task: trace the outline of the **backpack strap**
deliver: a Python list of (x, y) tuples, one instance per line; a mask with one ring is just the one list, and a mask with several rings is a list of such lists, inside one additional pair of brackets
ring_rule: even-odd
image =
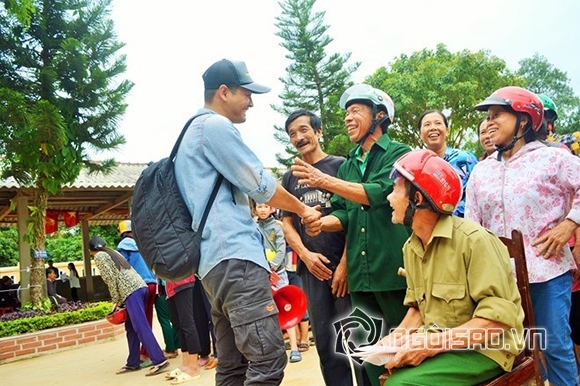
[(204, 227), (211, 208), (224, 177), (220, 174), (219, 173), (214, 186), (214, 187), (207, 204), (205, 209), (199, 226), (197, 232), (202, 232)]
[[(211, 208), (224, 177), (219, 172), (214, 187), (204, 210), (200, 224), (198, 228), (197, 232), (202, 232), (204, 227)], [(178, 149), (183, 138), (187, 130), (191, 124), (193, 120), (202, 115), (209, 114), (207, 113), (200, 113), (202, 114), (197, 114), (192, 117), (187, 121), (182, 130), (173, 148), (169, 158), (173, 163), (178, 150)]]
[(197, 114), (192, 117), (187, 121), (180, 134), (171, 152), (169, 159), (173, 162), (174, 159), (176, 155), (181, 142), (186, 132), (193, 120), (200, 116), (209, 113), (203, 113), (201, 114)]

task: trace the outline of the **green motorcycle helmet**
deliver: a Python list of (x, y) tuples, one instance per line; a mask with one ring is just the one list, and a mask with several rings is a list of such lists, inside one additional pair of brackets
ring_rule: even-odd
[(546, 94), (541, 93), (536, 95), (540, 98), (544, 108), (544, 113), (546, 116), (546, 118), (551, 118), (554, 122), (558, 117), (557, 107), (553, 100), (548, 96)]

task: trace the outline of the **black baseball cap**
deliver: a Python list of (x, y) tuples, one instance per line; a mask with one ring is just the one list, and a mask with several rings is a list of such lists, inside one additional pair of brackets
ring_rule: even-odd
[(241, 61), (234, 61), (223, 59), (209, 66), (203, 75), (205, 90), (214, 90), (218, 89), (220, 85), (224, 84), (227, 86), (237, 86), (242, 87), (253, 93), (260, 94), (269, 92), (272, 88), (255, 83), (250, 76), (246, 64)]

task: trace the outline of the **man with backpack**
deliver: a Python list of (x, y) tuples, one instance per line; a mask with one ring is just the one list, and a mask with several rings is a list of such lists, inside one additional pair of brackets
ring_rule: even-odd
[(244, 62), (223, 59), (213, 64), (203, 73), (205, 106), (200, 109), (184, 135), (175, 158), (175, 179), (192, 218), (192, 228), (197, 231), (210, 194), (219, 175), (224, 177), (207, 218), (201, 241), (201, 258), (198, 273), (211, 304), (219, 357), (216, 373), (216, 385), (241, 385), (246, 384), (279, 385), (282, 381), (287, 360), (283, 339), (269, 282), (270, 269), (265, 256), (261, 235), (251, 215), (248, 196), (255, 201), (296, 213), (308, 227), (318, 226), (321, 212), (306, 205), (283, 189), (265, 169), (262, 163), (243, 141), (239, 131), (234, 125), (245, 122), (247, 109), (253, 107), (252, 94), (267, 93), (270, 89), (253, 81)]

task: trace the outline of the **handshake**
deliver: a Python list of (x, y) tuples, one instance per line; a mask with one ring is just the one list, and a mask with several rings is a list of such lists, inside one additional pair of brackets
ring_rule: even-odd
[(300, 214), (302, 224), (303, 224), (308, 235), (312, 237), (317, 236), (321, 233), (322, 229), (322, 225), (320, 207), (318, 204), (317, 206), (313, 207), (304, 206), (307, 208), (304, 214)]

